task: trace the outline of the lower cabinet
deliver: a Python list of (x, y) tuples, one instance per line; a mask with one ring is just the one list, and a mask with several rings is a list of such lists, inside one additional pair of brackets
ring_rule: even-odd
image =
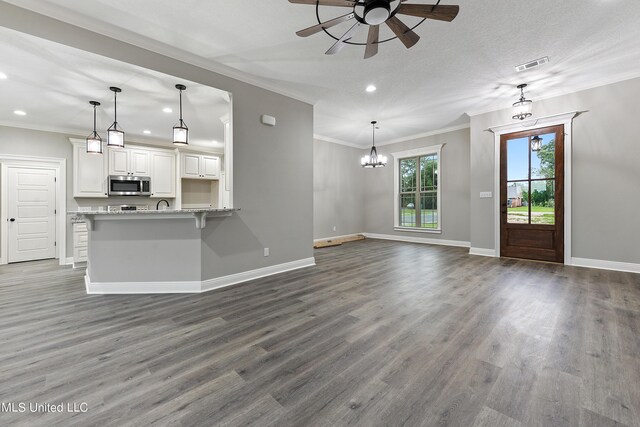
[(88, 259), (88, 232), (86, 224), (87, 223), (82, 222), (78, 223), (73, 223), (73, 268), (80, 268), (85, 267)]

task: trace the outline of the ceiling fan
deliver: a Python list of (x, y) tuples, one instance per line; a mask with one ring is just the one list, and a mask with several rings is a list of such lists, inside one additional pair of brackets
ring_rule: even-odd
[[(413, 30), (425, 20), (430, 19), (451, 22), (457, 15), (460, 7), (456, 5), (440, 5), (440, 0), (435, 4), (406, 4), (404, 0), (288, 0), (292, 3), (315, 5), (318, 24), (297, 32), (297, 36), (306, 37), (323, 31), (336, 40), (326, 54), (331, 55), (340, 51), (345, 44), (358, 45), (366, 45), (364, 59), (372, 57), (377, 54), (379, 44), (398, 38), (408, 48), (414, 46), (420, 38)], [(320, 6), (329, 6), (351, 8), (349, 13), (321, 23), (318, 10)], [(357, 43), (350, 41), (360, 25), (369, 25), (367, 43)], [(327, 29), (351, 20), (357, 21), (340, 37), (336, 37), (327, 31)], [(422, 18), (420, 22), (411, 28), (404, 24), (396, 15), (407, 15)], [(380, 30), (379, 25), (385, 23), (396, 36), (380, 41), (379, 38)]]

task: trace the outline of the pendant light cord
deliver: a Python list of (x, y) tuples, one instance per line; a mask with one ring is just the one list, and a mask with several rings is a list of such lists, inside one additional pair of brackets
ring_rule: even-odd
[(179, 94), (180, 102), (180, 121), (181, 123), (183, 122), (183, 118), (182, 101), (182, 89), (179, 90), (180, 96)]
[(118, 124), (117, 123), (117, 92), (114, 91), (114, 123)]
[(372, 123), (372, 145), (375, 149), (375, 127), (376, 123)]
[(93, 125), (94, 123), (93, 131), (95, 135), (96, 133), (96, 105), (93, 105), (94, 110)]

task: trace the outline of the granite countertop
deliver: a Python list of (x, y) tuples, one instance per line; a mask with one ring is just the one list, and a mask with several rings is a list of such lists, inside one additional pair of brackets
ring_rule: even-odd
[(240, 211), (240, 208), (226, 208), (222, 209), (206, 208), (200, 208), (198, 209), (176, 209), (154, 210), (119, 211), (112, 211), (110, 212), (105, 210), (101, 211), (73, 211), (66, 213), (69, 215), (79, 216), (98, 215), (128, 215), (151, 214), (185, 214), (208, 213), (227, 213)]

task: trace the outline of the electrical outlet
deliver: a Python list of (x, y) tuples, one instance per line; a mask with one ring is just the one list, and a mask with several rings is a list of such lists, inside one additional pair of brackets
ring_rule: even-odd
[(269, 248), (267, 247), (265, 248), (264, 249), (264, 257), (268, 257), (270, 253), (269, 250)]
[(492, 192), (480, 192), (480, 198), (492, 198)]
[(337, 225), (336, 227), (334, 224), (333, 229), (334, 232), (337, 231)]

